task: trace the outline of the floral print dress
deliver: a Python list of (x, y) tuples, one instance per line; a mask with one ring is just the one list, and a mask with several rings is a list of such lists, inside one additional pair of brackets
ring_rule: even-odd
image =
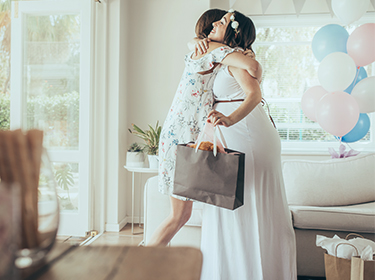
[[(235, 50), (228, 47), (219, 47), (196, 61), (191, 58), (193, 51), (185, 56), (185, 68), (170, 109), (163, 126), (160, 137), (159, 150), (159, 191), (164, 194), (171, 195), (182, 200), (187, 199), (179, 196), (172, 195), (173, 190), (177, 145), (187, 143), (196, 140), (205, 123), (208, 114), (212, 108), (214, 98), (212, 88), (219, 67), (213, 68), (215, 63), (220, 63), (226, 56)], [(203, 75), (197, 73), (210, 70), (214, 68), (211, 73)]]

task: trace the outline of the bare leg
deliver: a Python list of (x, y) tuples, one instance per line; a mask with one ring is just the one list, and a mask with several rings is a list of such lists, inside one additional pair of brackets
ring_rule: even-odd
[(147, 246), (166, 246), (174, 236), (189, 219), (191, 215), (192, 211), (192, 207), (193, 201), (183, 201), (175, 198), (171, 196), (170, 198), (171, 202), (171, 212), (169, 216), (163, 221), (155, 231), (152, 236)]

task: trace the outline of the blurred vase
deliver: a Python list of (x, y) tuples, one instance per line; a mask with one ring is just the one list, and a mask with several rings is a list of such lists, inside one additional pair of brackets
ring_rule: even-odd
[(157, 155), (148, 155), (149, 167), (151, 169), (158, 169), (159, 165), (159, 156)]
[(145, 159), (144, 154), (143, 152), (127, 152), (126, 161), (126, 165), (130, 167), (140, 167), (140, 168), (144, 167), (144, 163)]
[(51, 164), (46, 150), (44, 149), (42, 154), (41, 161), (40, 173), (38, 191), (38, 224), (36, 237), (38, 246), (31, 248), (19, 248), (16, 255), (15, 265), (19, 268), (26, 268), (38, 264), (47, 254), (53, 246), (55, 242), (59, 223), (59, 204), (56, 190), (57, 186)]

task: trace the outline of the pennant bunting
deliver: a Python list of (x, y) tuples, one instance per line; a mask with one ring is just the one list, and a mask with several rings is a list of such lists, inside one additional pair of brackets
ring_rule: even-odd
[(306, 1), (307, 0), (293, 0), (294, 5), (297, 16), (299, 16), (302, 9)]
[(234, 5), (236, 1), (237, 0), (229, 0), (229, 5), (231, 9)]
[(333, 1), (329, 0), (326, 0), (327, 5), (329, 10), (332, 17), (334, 16), (334, 13), (332, 7), (332, 3), (331, 2)]
[(262, 11), (264, 15), (266, 11), (270, 4), (272, 0), (261, 0), (262, 10)]

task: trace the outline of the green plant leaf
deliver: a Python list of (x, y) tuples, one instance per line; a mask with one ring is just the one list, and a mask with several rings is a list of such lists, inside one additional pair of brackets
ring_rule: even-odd
[(132, 124), (132, 125), (135, 131), (136, 130), (138, 133), (145, 134), (145, 132), (137, 126), (134, 124)]

